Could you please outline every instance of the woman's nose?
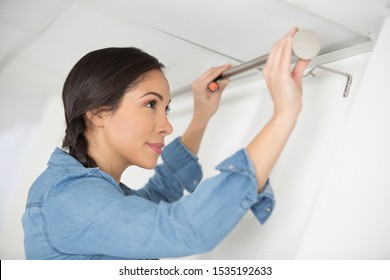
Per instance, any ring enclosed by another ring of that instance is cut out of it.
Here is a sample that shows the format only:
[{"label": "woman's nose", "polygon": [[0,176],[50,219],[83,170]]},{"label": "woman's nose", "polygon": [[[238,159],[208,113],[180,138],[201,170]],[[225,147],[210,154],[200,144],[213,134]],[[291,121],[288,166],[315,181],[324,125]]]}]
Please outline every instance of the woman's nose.
[{"label": "woman's nose", "polygon": [[159,131],[160,134],[169,135],[173,132],[173,128],[166,115],[163,116],[161,120],[161,123]]}]

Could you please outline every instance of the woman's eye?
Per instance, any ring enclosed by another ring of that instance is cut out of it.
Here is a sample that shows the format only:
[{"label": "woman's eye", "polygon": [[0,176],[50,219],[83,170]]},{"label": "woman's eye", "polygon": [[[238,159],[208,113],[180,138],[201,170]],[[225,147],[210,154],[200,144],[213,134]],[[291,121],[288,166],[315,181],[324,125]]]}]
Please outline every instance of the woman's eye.
[{"label": "woman's eye", "polygon": [[165,111],[166,115],[168,115],[171,109],[170,106],[167,106]]},{"label": "woman's eye", "polygon": [[146,106],[152,109],[155,109],[157,102],[155,101],[151,101],[147,103]]}]

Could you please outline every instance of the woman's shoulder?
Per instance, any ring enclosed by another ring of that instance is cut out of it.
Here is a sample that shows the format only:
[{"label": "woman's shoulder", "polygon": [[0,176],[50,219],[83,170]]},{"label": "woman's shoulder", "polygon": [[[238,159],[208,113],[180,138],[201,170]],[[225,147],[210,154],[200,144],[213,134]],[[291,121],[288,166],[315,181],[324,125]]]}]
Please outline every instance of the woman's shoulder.
[{"label": "woman's shoulder", "polygon": [[73,199],[78,197],[94,195],[97,196],[100,192],[103,196],[109,193],[124,193],[112,177],[98,168],[86,168],[74,158],[61,149],[56,148],[56,149],[51,156],[46,170],[41,173],[30,188],[29,195],[30,204],[34,200],[46,201],[50,199],[62,198]]}]

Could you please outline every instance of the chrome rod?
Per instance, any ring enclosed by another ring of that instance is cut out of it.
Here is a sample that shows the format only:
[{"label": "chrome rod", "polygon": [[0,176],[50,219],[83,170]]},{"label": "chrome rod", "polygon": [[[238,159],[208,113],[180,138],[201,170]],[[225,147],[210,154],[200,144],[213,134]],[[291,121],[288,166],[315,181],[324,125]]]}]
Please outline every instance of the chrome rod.
[{"label": "chrome rod", "polygon": [[[297,59],[297,57],[303,59],[310,59],[314,57],[319,53],[320,49],[320,42],[319,38],[316,33],[310,30],[306,29],[302,29],[297,32],[294,37],[292,49],[295,56],[293,59],[294,63]],[[267,62],[269,54],[266,54],[226,70],[218,77],[213,81],[209,83],[208,88],[209,92],[214,92],[218,90],[218,81],[222,79],[229,78],[255,68],[259,68]],[[191,85],[179,89],[172,95],[175,96],[180,95],[180,94],[191,90]]]},{"label": "chrome rod", "polygon": [[233,67],[223,72],[218,79],[230,78],[231,77],[242,73],[255,68],[258,68],[266,63],[269,55],[267,54],[262,56],[261,56],[244,63]]}]

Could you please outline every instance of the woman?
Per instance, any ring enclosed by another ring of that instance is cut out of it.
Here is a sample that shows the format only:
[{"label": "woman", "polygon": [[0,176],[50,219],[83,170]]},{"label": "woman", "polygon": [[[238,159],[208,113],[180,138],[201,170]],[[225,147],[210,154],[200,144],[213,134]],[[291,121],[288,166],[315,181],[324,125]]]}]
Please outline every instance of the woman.
[{"label": "woman", "polygon": [[[267,179],[295,124],[301,109],[301,78],[308,61],[299,60],[294,68],[290,70],[292,38],[298,29],[294,28],[273,47],[263,72],[274,103],[274,115],[248,146],[227,159],[216,167],[222,172],[217,176],[200,182],[202,174],[196,156],[208,122],[218,108],[222,92],[228,83],[227,79],[220,82],[220,91],[213,93],[207,92],[207,85],[227,69],[228,65],[210,69],[193,83],[194,101],[194,113],[192,121],[183,135],[164,148],[164,138],[172,132],[172,127],[167,118],[170,100],[169,85],[162,71],[163,66],[153,57],[135,48],[111,48],[94,51],[83,57],[69,73],[63,89],[66,129],[62,150],[58,148],[52,154],[47,168],[31,186],[23,219],[26,258],[31,259],[145,259],[183,256],[209,251],[219,243],[238,222],[248,209],[252,210],[258,220],[263,224],[270,215],[274,206],[273,193]],[[135,191],[121,183],[121,174],[131,164],[149,169],[155,168],[155,174],[142,189]],[[156,167],[160,154],[164,163]],[[184,189],[193,194],[183,196]]]}]

